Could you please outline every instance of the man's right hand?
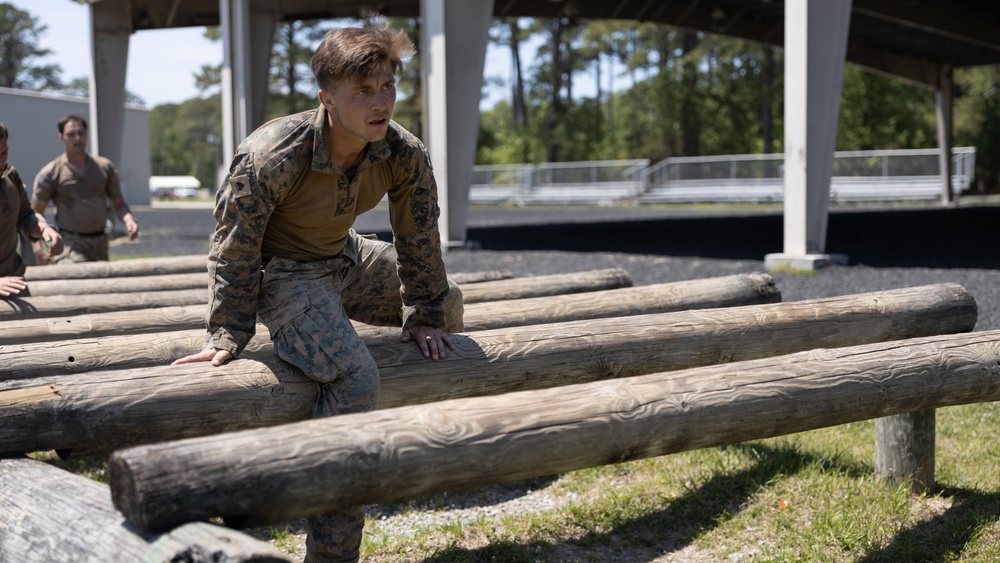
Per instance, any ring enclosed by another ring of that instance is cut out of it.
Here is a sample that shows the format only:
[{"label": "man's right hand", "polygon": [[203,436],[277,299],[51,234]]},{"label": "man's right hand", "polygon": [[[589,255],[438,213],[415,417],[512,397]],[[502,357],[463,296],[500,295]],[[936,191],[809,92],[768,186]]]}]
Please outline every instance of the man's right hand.
[{"label": "man's right hand", "polygon": [[15,276],[7,276],[3,277],[0,277],[0,296],[7,297],[18,294],[27,287],[23,277]]},{"label": "man's right hand", "polygon": [[186,356],[176,360],[170,365],[177,365],[196,362],[207,361],[211,361],[211,364],[216,367],[220,366],[227,361],[234,357],[228,350],[221,350],[211,347],[198,353]]}]

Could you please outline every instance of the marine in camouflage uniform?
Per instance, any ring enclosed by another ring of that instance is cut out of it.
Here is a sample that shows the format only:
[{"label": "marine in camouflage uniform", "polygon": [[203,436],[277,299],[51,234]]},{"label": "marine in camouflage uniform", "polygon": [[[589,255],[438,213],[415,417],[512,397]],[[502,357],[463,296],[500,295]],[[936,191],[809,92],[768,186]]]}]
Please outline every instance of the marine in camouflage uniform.
[{"label": "marine in camouflage uniform", "polygon": [[14,296],[23,297],[31,295],[23,279],[27,267],[18,252],[19,243],[18,232],[33,240],[44,240],[51,245],[54,253],[61,252],[62,242],[57,232],[40,216],[31,209],[23,181],[15,168],[7,162],[8,151],[6,126],[0,121],[0,298]]},{"label": "marine in camouflage uniform", "polygon": [[[417,342],[428,356],[427,341],[452,343],[442,332],[462,331],[462,291],[446,277],[439,236],[437,191],[430,160],[421,141],[388,118],[395,99],[393,66],[390,62],[352,80],[361,97],[377,92],[371,106],[389,105],[383,119],[349,108],[354,102],[333,105],[333,94],[320,92],[321,105],[317,109],[273,120],[250,135],[239,147],[217,198],[215,214],[218,223],[209,254],[210,290],[207,347],[216,356],[196,355],[177,361],[214,360],[221,349],[237,357],[252,337],[257,319],[268,327],[277,355],[319,383],[315,417],[372,410],[380,396],[377,364],[352,326],[351,319],[375,325],[401,326],[406,341],[412,331],[429,335]],[[362,505],[350,509],[308,518],[307,561],[357,561],[365,516]],[[351,228],[357,216],[375,207],[387,195],[394,243],[359,235]],[[347,123],[369,138],[351,167],[344,169],[335,162],[335,129]]]}]

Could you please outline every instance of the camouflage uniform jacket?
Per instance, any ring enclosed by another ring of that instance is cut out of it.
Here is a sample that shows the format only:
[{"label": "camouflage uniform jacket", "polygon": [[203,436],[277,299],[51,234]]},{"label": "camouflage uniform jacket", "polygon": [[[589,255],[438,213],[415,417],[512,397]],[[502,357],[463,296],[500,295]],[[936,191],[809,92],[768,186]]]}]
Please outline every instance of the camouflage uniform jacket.
[{"label": "camouflage uniform jacket", "polygon": [[448,290],[438,228],[437,190],[429,157],[421,141],[392,121],[385,139],[369,144],[362,161],[350,178],[333,163],[324,135],[326,113],[322,106],[315,110],[275,119],[255,131],[239,146],[228,175],[217,195],[215,217],[218,223],[209,254],[210,292],[207,345],[239,354],[255,332],[257,299],[262,269],[270,258],[279,256],[301,262],[336,258],[343,250],[356,216],[373,208],[388,193],[390,217],[398,259],[397,271],[401,282],[403,328],[418,325],[441,328],[445,326],[444,300]]},{"label": "camouflage uniform jacket", "polygon": [[25,265],[17,251],[19,244],[17,234],[18,228],[25,236],[29,236],[30,230],[38,221],[38,217],[30,206],[23,182],[19,174],[13,166],[7,164],[0,173],[0,276],[23,276],[25,272]]}]

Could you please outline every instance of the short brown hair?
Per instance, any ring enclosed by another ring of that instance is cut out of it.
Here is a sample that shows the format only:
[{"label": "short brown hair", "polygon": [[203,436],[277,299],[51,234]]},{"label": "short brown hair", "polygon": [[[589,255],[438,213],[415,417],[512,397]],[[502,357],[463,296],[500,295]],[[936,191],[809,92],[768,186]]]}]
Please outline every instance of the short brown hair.
[{"label": "short brown hair", "polygon": [[74,121],[78,122],[84,130],[88,130],[88,125],[86,120],[78,115],[72,114],[64,117],[58,121],[58,130],[60,134],[62,134],[67,123]]},{"label": "short brown hair", "polygon": [[1,121],[0,122],[0,139],[4,139],[9,138],[9,135],[8,130],[5,124]]},{"label": "short brown hair", "polygon": [[383,20],[375,19],[366,21],[362,27],[341,28],[327,32],[311,60],[311,69],[321,90],[327,91],[339,81],[345,78],[353,79],[366,78],[384,65],[389,65],[395,74],[402,71],[403,59],[413,55],[415,50],[414,46],[403,30],[390,30]]}]

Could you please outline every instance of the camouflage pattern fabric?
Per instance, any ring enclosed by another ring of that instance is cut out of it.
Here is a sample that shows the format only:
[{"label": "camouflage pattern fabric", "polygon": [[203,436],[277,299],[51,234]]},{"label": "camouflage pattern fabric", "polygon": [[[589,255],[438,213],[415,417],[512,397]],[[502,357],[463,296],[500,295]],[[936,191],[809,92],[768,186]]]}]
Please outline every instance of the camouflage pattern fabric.
[{"label": "camouflage pattern fabric", "polygon": [[[215,214],[218,224],[209,253],[210,296],[206,345],[238,355],[252,336],[258,319],[268,327],[277,355],[320,383],[314,416],[319,417],[372,410],[377,404],[380,391],[377,365],[351,324],[351,318],[367,323],[405,328],[418,325],[454,331],[462,329],[462,292],[447,279],[441,254],[436,186],[427,152],[418,139],[393,122],[383,140],[369,144],[359,167],[349,175],[333,164],[323,133],[326,117],[322,108],[278,119],[259,128],[241,144],[217,196]],[[365,510],[360,506],[308,518],[307,563],[358,561]],[[394,244],[360,236],[351,229],[356,216],[373,208],[388,195]]]},{"label": "camouflage pattern fabric", "polygon": [[384,140],[370,143],[356,172],[350,177],[333,164],[323,133],[325,110],[321,108],[278,119],[261,127],[240,145],[227,178],[217,193],[215,216],[219,223],[209,252],[210,296],[207,345],[238,355],[253,335],[262,263],[276,256],[301,262],[324,261],[340,255],[345,249],[356,216],[371,209],[388,195],[395,250],[398,256],[395,279],[400,280],[401,328],[417,325],[446,328],[445,304],[449,291],[441,250],[438,217],[437,192],[429,157],[420,141],[393,121]]},{"label": "camouflage pattern fabric", "polygon": [[[13,166],[8,163],[0,172],[0,276],[24,276],[26,266],[18,252],[19,243],[18,230],[27,237],[30,231],[38,221],[36,215],[30,206],[23,182],[19,174]],[[21,296],[27,295],[23,290]]]}]

